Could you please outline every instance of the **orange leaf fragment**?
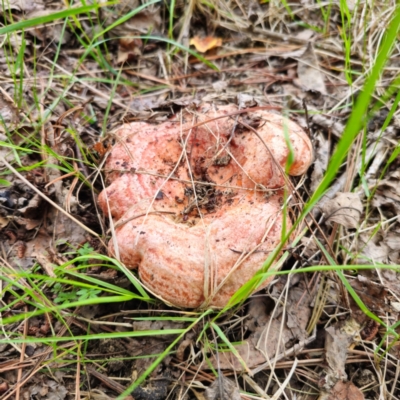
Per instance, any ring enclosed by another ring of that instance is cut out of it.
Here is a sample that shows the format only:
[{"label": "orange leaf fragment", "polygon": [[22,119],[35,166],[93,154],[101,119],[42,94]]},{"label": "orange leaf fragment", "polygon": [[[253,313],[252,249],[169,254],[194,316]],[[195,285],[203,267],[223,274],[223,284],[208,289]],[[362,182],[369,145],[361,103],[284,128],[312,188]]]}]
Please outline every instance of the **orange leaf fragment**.
[{"label": "orange leaf fragment", "polygon": [[101,156],[99,157],[103,157],[107,152],[110,148],[110,146],[107,147],[106,148],[102,142],[98,142],[93,145],[93,149]]},{"label": "orange leaf fragment", "polygon": [[215,37],[211,36],[204,37],[194,36],[190,41],[190,45],[194,45],[197,51],[201,53],[204,53],[216,47],[218,47],[222,46],[222,39],[220,38]]}]

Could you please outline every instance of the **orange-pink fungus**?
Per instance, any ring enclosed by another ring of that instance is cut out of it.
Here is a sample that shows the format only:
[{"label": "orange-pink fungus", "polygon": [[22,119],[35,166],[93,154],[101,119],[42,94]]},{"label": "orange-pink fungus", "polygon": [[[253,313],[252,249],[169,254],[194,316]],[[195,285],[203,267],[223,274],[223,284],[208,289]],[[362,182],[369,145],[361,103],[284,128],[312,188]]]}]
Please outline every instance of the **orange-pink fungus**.
[{"label": "orange-pink fungus", "polygon": [[[129,269],[137,268],[142,282],[156,295],[175,306],[192,308],[213,306],[223,307],[234,293],[260,269],[267,256],[280,242],[283,219],[282,203],[286,177],[284,172],[289,153],[287,142],[289,139],[295,159],[288,172],[292,175],[302,175],[312,162],[312,146],[306,134],[297,124],[281,116],[260,109],[241,111],[234,105],[218,106],[206,103],[195,109],[186,109],[160,125],[138,122],[123,125],[116,133],[116,142],[106,163],[107,187],[99,196],[100,206],[106,214],[110,211],[115,223],[116,241],[121,260]],[[109,245],[111,254],[116,254],[112,239]],[[286,225],[290,227],[290,219],[286,216]],[[262,284],[264,288],[273,277]]]}]

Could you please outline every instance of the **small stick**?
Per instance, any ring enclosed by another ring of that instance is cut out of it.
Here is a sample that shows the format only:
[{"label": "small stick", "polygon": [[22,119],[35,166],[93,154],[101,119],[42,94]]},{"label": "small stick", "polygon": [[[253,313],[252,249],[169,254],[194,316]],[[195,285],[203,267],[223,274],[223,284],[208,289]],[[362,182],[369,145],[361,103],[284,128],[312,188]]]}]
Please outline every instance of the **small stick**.
[{"label": "small stick", "polygon": [[[90,374],[101,381],[102,383],[119,394],[123,393],[126,389],[125,387],[97,371],[93,368],[89,367],[87,369]],[[125,400],[133,400],[135,399],[131,396],[127,396],[126,398],[125,396]]]}]

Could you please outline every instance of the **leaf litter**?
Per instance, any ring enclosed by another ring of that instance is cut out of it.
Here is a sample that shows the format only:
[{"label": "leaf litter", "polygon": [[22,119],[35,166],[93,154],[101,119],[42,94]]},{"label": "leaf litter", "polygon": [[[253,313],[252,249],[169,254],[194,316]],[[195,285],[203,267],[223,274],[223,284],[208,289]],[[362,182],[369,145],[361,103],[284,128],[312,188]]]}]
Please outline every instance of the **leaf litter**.
[{"label": "leaf litter", "polygon": [[331,225],[336,223],[341,225],[348,229],[355,229],[359,227],[359,222],[361,218],[363,210],[363,205],[357,193],[342,193],[338,192],[334,199],[329,200],[323,204],[322,209],[326,223]]},{"label": "leaf litter", "polygon": [[[211,0],[208,7],[204,2],[174,2],[173,19],[169,18],[170,9],[160,2],[147,7],[100,37],[106,41],[91,48],[91,58],[81,58],[94,36],[142,4],[132,0],[102,7],[97,19],[93,13],[81,17],[79,27],[71,18],[66,26],[60,21],[2,37],[0,49],[1,90],[0,113],[2,117],[0,155],[17,167],[27,180],[88,227],[105,236],[110,222],[96,211],[96,195],[102,188],[97,169],[113,142],[111,131],[125,121],[163,121],[182,108],[201,101],[244,103],[292,111],[291,117],[309,131],[315,145],[315,164],[299,191],[304,200],[318,187],[346,123],[355,97],[372,65],[379,37],[393,14],[393,5],[348,3],[349,15],[342,19],[339,2],[332,2],[328,17],[324,20],[320,5],[309,2],[290,4],[288,10],[283,2]],[[199,323],[178,342],[179,356],[172,351],[139,387],[136,398],[159,383],[161,398],[263,398],[276,395],[281,398],[350,399],[400,397],[396,375],[399,352],[398,338],[365,314],[351,297],[346,300],[336,275],[313,272],[299,278],[279,279],[268,289],[216,321],[250,371],[251,375],[220,337],[215,338]],[[349,158],[313,215],[318,219],[299,247],[291,248],[285,269],[327,264],[321,244],[337,262],[369,266],[398,265],[400,246],[398,242],[399,188],[398,157],[390,158],[397,146],[399,134],[398,112],[383,132],[382,128],[393,100],[389,99],[368,125],[365,140],[354,152],[355,166],[351,172]],[[0,354],[0,395],[6,398],[34,396],[45,399],[69,399],[87,396],[113,399],[141,375],[173,341],[170,336],[150,337],[139,339],[110,339],[97,353],[94,340],[79,360],[89,361],[97,374],[79,375],[77,353],[60,353],[52,372],[62,366],[67,373],[50,377],[41,368],[48,361],[39,357],[51,348],[42,342],[30,345],[22,364],[20,348],[7,343]],[[105,255],[103,245],[64,214],[57,212],[0,164],[0,172],[8,184],[0,184],[0,232],[2,269],[11,280],[20,269],[54,277],[55,266],[73,258],[86,243]],[[135,300],[123,304],[99,304],[89,311],[75,308],[66,316],[73,334],[141,331],[144,325],[150,331],[174,329],[169,320],[178,314],[159,303],[145,304]],[[393,327],[399,321],[400,286],[399,271],[379,269],[346,273],[349,283],[366,308]],[[1,5],[3,18],[14,22],[62,10],[65,3],[11,0]],[[21,290],[1,281],[2,318],[17,314],[33,305],[21,298]],[[30,319],[28,332],[35,339],[61,333],[64,320],[49,313]],[[86,274],[129,289],[130,281],[119,272],[89,261]],[[209,44],[197,50],[220,70],[212,70],[197,58],[166,42],[171,38],[190,49],[190,39],[209,37]],[[377,95],[381,95],[399,71],[395,56],[383,74]],[[129,311],[142,317],[163,316],[162,322],[126,326]],[[354,71],[350,88],[343,38],[344,33],[353,34],[348,69]],[[2,335],[23,331],[24,324],[6,324]],[[44,285],[43,292],[51,303],[56,297],[50,286]],[[354,317],[358,325],[349,332],[344,329]],[[23,45],[26,51],[22,62],[16,61]],[[17,374],[33,372],[27,381]],[[348,17],[355,21],[350,27],[345,24]],[[14,84],[23,78],[21,89]],[[31,367],[38,359],[39,370]],[[376,354],[383,357],[373,364]],[[160,39],[146,39],[146,34]]]}]

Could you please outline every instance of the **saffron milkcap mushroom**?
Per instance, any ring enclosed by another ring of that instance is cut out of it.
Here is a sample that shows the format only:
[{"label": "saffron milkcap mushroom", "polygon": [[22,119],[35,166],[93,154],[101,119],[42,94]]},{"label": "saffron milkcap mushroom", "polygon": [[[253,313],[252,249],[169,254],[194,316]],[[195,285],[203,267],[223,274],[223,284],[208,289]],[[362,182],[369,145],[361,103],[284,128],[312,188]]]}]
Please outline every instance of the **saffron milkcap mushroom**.
[{"label": "saffron milkcap mushroom", "polygon": [[[232,295],[259,270],[270,252],[279,244],[284,217],[288,229],[291,225],[290,217],[282,212],[283,192],[287,179],[284,172],[290,151],[287,144],[288,139],[295,157],[288,173],[295,176],[305,173],[312,161],[312,146],[306,134],[297,124],[282,116],[258,109],[243,112],[233,105],[218,106],[206,103],[195,109],[187,109],[158,125],[141,122],[126,123],[115,132],[116,142],[105,164],[107,187],[99,195],[99,204],[106,216],[110,212],[114,220],[116,237],[108,243],[110,254],[119,254],[122,262],[130,269],[138,268],[140,279],[151,292],[171,305],[187,308],[210,307],[224,307]],[[263,287],[267,286],[273,277],[263,282]]]}]

